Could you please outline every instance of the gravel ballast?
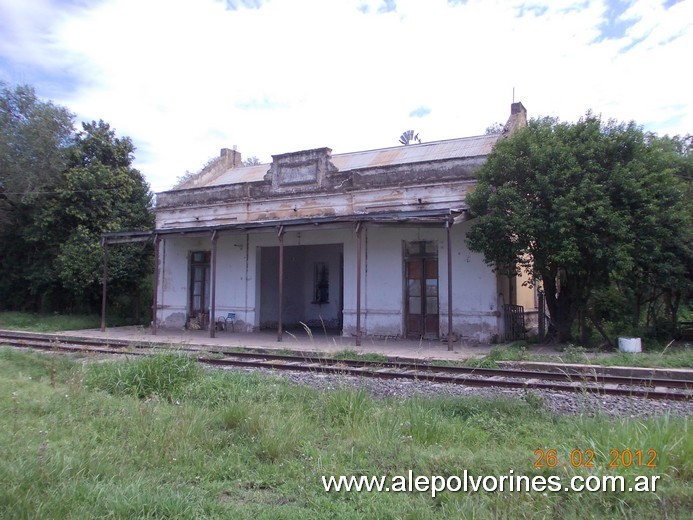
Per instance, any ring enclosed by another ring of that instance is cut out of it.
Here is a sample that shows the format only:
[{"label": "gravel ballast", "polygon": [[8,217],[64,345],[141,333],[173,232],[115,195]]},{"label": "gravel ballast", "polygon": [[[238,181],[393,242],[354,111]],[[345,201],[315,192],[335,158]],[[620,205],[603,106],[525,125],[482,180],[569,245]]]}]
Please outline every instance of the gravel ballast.
[{"label": "gravel ballast", "polygon": [[604,415],[624,417],[650,417],[669,413],[684,416],[693,415],[693,403],[689,401],[676,401],[649,399],[638,397],[597,395],[592,393],[557,392],[542,390],[483,388],[445,383],[392,379],[383,379],[303,372],[280,371],[264,369],[244,369],[228,368],[227,370],[240,370],[256,372],[283,378],[295,384],[304,385],[321,390],[334,390],[344,388],[362,388],[375,398],[396,398],[400,399],[417,396],[427,397],[442,396],[478,396],[492,398],[510,398],[538,403],[551,413],[558,415],[578,415],[589,416]]}]

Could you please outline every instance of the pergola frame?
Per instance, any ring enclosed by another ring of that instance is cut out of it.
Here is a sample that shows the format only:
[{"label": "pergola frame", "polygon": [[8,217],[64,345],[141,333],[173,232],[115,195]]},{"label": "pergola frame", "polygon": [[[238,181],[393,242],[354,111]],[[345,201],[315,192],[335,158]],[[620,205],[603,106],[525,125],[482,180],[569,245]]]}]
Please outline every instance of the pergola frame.
[{"label": "pergola frame", "polygon": [[340,227],[349,223],[353,224],[356,237],[357,256],[356,263],[356,325],[355,346],[361,346],[361,312],[362,234],[364,227],[368,224],[395,226],[445,227],[446,231],[447,261],[448,325],[447,343],[449,352],[453,350],[452,295],[452,250],[451,229],[455,222],[466,219],[466,209],[441,209],[375,213],[359,215],[321,217],[276,221],[267,221],[176,229],[158,229],[150,231],[118,232],[102,234],[102,246],[104,250],[102,289],[101,332],[106,331],[106,311],[108,268],[108,249],[110,245],[148,241],[152,241],[154,245],[154,280],[152,310],[152,334],[157,335],[158,290],[160,242],[168,238],[199,236],[210,236],[212,242],[210,267],[211,289],[209,335],[215,337],[217,242],[221,233],[228,232],[276,229],[279,245],[279,271],[278,294],[279,299],[277,341],[281,343],[283,335],[282,315],[283,311],[284,234],[289,229],[296,231],[336,225]]}]

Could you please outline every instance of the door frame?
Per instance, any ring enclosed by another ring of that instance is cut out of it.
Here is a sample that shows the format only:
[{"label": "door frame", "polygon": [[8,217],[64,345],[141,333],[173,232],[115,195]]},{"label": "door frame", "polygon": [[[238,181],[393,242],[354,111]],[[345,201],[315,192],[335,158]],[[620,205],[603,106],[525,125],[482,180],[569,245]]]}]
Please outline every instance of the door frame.
[{"label": "door frame", "polygon": [[[403,241],[403,293],[404,336],[432,339],[438,339],[440,335],[440,293],[439,264],[437,243],[433,241]],[[418,263],[421,274],[420,299],[419,327],[421,332],[410,330],[410,316],[416,316],[410,314],[409,273],[409,266],[411,262]],[[434,279],[426,277],[431,261],[435,264],[436,310],[435,314],[427,314],[427,280]],[[418,252],[413,250],[418,248]]]},{"label": "door frame", "polygon": [[[201,320],[200,326],[203,328],[207,326],[209,318],[209,305],[205,306],[205,300],[209,301],[209,295],[207,292],[211,293],[211,252],[206,250],[198,250],[194,251],[190,251],[188,273],[188,280],[187,301],[189,318],[193,318],[202,313],[205,319]],[[201,309],[195,309],[194,301],[195,297],[195,267],[203,267],[201,284],[200,305]],[[202,255],[202,260],[196,260],[197,255]]]}]

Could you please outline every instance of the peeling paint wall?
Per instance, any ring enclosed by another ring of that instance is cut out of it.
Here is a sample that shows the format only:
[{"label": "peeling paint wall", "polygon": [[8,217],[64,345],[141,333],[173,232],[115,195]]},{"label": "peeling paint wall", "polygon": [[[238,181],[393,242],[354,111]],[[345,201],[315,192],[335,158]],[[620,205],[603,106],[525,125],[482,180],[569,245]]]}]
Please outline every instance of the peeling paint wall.
[{"label": "peeling paint wall", "polygon": [[473,183],[467,180],[443,185],[435,184],[365,190],[351,193],[309,194],[301,193],[249,200],[228,200],[197,205],[157,206],[157,229],[178,229],[193,228],[208,225],[221,225],[327,216],[340,216],[378,212],[451,208],[466,208],[464,200]]},{"label": "peeling paint wall", "polygon": [[[191,251],[211,251],[211,234],[207,237],[185,238],[167,238],[162,240],[160,259],[161,278],[158,311],[158,318],[163,327],[184,327],[189,311],[189,285],[190,281],[189,262]],[[218,240],[217,253],[216,316],[224,316],[229,312],[236,312],[238,322],[236,329],[245,329],[247,324],[255,322],[253,302],[248,298],[247,289],[252,280],[248,278],[248,270],[247,237],[243,234],[222,234]]]},{"label": "peeling paint wall", "polygon": [[[324,178],[317,174],[314,182],[294,182],[282,183],[270,176],[265,181],[161,193],[157,195],[156,219],[158,229],[181,229],[212,225],[225,225],[252,222],[331,216],[341,216],[376,212],[451,208],[463,208],[466,194],[473,184],[472,171],[483,162],[480,157],[411,165],[341,173],[326,174]],[[310,177],[309,171],[304,178],[294,172],[294,176],[302,179]],[[302,167],[313,168],[307,161]]]},{"label": "peeling paint wall", "polygon": [[[447,334],[448,299],[447,284],[447,248],[446,232],[441,224],[441,228],[391,227],[367,226],[364,235],[364,248],[362,262],[364,267],[363,282],[362,322],[366,334],[400,337],[405,336],[404,311],[404,267],[403,242],[432,241],[436,243],[439,269],[439,320],[441,337]],[[482,255],[469,251],[464,242],[464,236],[470,225],[468,222],[453,226],[451,231],[453,280],[453,331],[456,335],[479,342],[487,342],[497,331],[497,307],[495,291],[495,276],[491,269],[484,263]],[[345,311],[344,328],[346,334],[355,333],[355,268],[351,273],[345,256],[345,280],[350,279],[354,281],[354,293],[349,293],[351,285],[346,281],[345,294],[354,298],[345,298]],[[352,261],[355,266],[355,254]]]},{"label": "peeling paint wall", "polygon": [[[356,332],[356,237],[352,226],[327,230],[303,231],[288,231],[284,237],[285,249],[284,324],[294,325],[301,321],[320,331],[320,317],[329,325],[339,318],[343,321],[343,334],[349,336]],[[403,242],[432,241],[436,243],[439,265],[440,336],[447,334],[447,266],[446,233],[441,223],[441,228],[367,226],[363,234],[362,263],[362,330],[364,335],[401,337],[405,335],[404,312],[404,267]],[[236,330],[251,331],[263,326],[276,326],[278,302],[278,238],[275,232],[257,232],[247,236],[237,233],[221,234],[218,243],[216,316],[222,316],[234,311],[237,316]],[[463,241],[470,223],[463,223],[452,227],[453,265],[453,329],[455,334],[469,341],[487,342],[498,330],[495,275],[479,254],[470,252]],[[211,250],[211,237],[165,239],[162,248],[162,278],[159,318],[164,327],[183,327],[188,311],[189,256],[191,251]],[[330,273],[330,303],[321,305],[314,305],[312,269],[315,262],[326,262]],[[339,317],[337,305],[343,301],[343,315]],[[340,277],[340,256],[343,256],[343,273]]]}]

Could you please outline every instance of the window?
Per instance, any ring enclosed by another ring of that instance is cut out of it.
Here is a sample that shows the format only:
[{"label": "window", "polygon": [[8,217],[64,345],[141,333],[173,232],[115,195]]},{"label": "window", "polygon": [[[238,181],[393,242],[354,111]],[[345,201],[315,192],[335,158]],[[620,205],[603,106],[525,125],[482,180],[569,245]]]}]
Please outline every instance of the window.
[{"label": "window", "polygon": [[190,282],[189,291],[190,313],[194,316],[208,311],[209,307],[210,283],[210,253],[205,251],[196,251],[191,253],[190,262]]},{"label": "window", "polygon": [[321,262],[317,262],[314,266],[314,296],[313,303],[322,304],[329,303],[329,273],[328,264]]}]

